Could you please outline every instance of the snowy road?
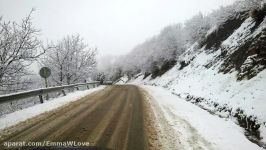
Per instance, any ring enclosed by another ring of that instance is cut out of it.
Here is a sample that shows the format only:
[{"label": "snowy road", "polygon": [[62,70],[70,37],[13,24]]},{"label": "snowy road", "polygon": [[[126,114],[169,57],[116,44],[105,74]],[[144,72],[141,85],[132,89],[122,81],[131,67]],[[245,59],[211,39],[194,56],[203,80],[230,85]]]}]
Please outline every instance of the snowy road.
[{"label": "snowy road", "polygon": [[61,142],[65,141],[88,142],[93,146],[107,147],[113,149],[130,149],[135,150],[146,149],[157,146],[155,142],[151,138],[154,131],[150,125],[149,119],[145,113],[148,108],[145,104],[145,100],[143,99],[143,95],[137,86],[131,85],[121,86],[123,85],[117,85],[115,86],[108,87],[98,92],[89,95],[81,99],[64,106],[60,108],[27,120],[15,126],[8,128],[1,132],[1,137],[0,142],[2,146],[5,141],[25,141],[26,143],[34,141],[40,142],[47,141]]},{"label": "snowy road", "polygon": [[22,141],[29,142],[36,141],[40,142],[47,141],[61,142],[65,141],[88,142],[93,146],[107,147],[113,149],[130,149],[134,150],[149,149],[155,149],[162,150],[166,149],[173,150],[199,150],[203,149],[210,150],[214,149],[229,150],[255,150],[261,148],[247,140],[243,134],[242,129],[233,123],[212,115],[196,106],[181,99],[162,88],[149,86],[121,85],[114,85],[93,93],[86,96],[78,100],[53,110],[34,117],[18,124],[0,131],[0,149],[5,148],[2,144],[6,141]]}]

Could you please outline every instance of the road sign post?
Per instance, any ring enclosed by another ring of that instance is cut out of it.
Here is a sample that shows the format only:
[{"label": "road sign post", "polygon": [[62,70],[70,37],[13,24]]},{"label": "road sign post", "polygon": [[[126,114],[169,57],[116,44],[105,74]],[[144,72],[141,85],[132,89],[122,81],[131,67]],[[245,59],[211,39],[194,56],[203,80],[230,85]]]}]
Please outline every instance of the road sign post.
[{"label": "road sign post", "polygon": [[[47,89],[48,85],[48,81],[47,78],[51,75],[51,71],[50,68],[46,67],[42,67],[39,72],[40,76],[43,78],[44,78],[45,82],[45,86]],[[46,98],[47,101],[49,99],[49,95],[47,93]],[[41,102],[42,104],[42,99]]]}]

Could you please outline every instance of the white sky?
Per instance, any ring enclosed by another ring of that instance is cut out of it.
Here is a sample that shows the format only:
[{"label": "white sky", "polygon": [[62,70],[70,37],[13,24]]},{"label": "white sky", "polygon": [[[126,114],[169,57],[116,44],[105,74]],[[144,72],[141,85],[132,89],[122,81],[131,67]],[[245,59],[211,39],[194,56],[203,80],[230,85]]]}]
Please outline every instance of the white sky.
[{"label": "white sky", "polygon": [[234,0],[0,0],[0,16],[3,16],[4,20],[18,21],[27,15],[32,8],[36,8],[33,18],[34,25],[41,30],[43,40],[57,40],[68,34],[72,34],[79,33],[90,46],[98,46],[100,56],[107,55],[117,55],[124,54],[132,49],[135,45],[139,44],[155,34],[158,34],[161,29],[167,25],[179,22],[183,22],[200,11],[206,14],[223,5],[231,4]]}]

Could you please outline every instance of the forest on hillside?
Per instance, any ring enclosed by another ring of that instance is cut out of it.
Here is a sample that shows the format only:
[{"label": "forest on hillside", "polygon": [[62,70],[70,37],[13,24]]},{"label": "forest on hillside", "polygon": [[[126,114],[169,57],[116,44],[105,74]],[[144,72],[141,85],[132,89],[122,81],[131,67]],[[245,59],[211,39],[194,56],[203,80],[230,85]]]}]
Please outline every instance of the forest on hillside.
[{"label": "forest on hillside", "polygon": [[[245,19],[251,16],[255,22],[261,22],[265,14],[265,3],[261,0],[246,0],[242,1],[235,1],[232,5],[226,6],[214,11],[210,14],[204,15],[200,13],[191,18],[184,23],[179,23],[168,26],[161,30],[160,34],[154,36],[142,43],[136,46],[132,51],[125,55],[111,59],[111,58],[106,59],[102,66],[99,68],[98,79],[110,79],[115,81],[125,74],[130,78],[139,73],[143,73],[146,77],[151,74],[153,78],[161,75],[174,66],[177,62],[181,64],[181,66],[185,66],[187,62],[184,62],[179,56],[192,45],[197,45],[197,49],[201,49],[204,45],[208,49],[214,49],[218,47],[220,42],[230,36],[234,30],[238,28]],[[213,35],[214,32],[217,36]]]}]

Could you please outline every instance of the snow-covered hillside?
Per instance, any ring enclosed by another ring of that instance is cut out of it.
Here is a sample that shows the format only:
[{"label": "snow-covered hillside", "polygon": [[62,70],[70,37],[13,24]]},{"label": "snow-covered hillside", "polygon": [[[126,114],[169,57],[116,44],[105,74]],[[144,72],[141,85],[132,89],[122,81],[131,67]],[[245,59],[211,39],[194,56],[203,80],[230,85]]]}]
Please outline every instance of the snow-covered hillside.
[{"label": "snow-covered hillside", "polygon": [[[266,144],[266,72],[265,68],[266,56],[265,58],[266,50],[265,44],[266,32],[266,18],[261,22],[259,24],[250,17],[243,20],[243,22],[224,40],[220,41],[216,41],[215,46],[209,46],[206,49],[206,45],[201,47],[196,43],[188,48],[178,59],[176,66],[161,76],[152,79],[151,75],[143,79],[144,75],[138,74],[135,79],[131,79],[130,83],[141,83],[163,87],[169,90],[174,94],[179,96],[185,100],[195,104],[204,109],[223,118],[230,118],[245,129],[247,137],[251,140],[262,146]],[[219,31],[211,29],[210,34],[219,34]]]}]

